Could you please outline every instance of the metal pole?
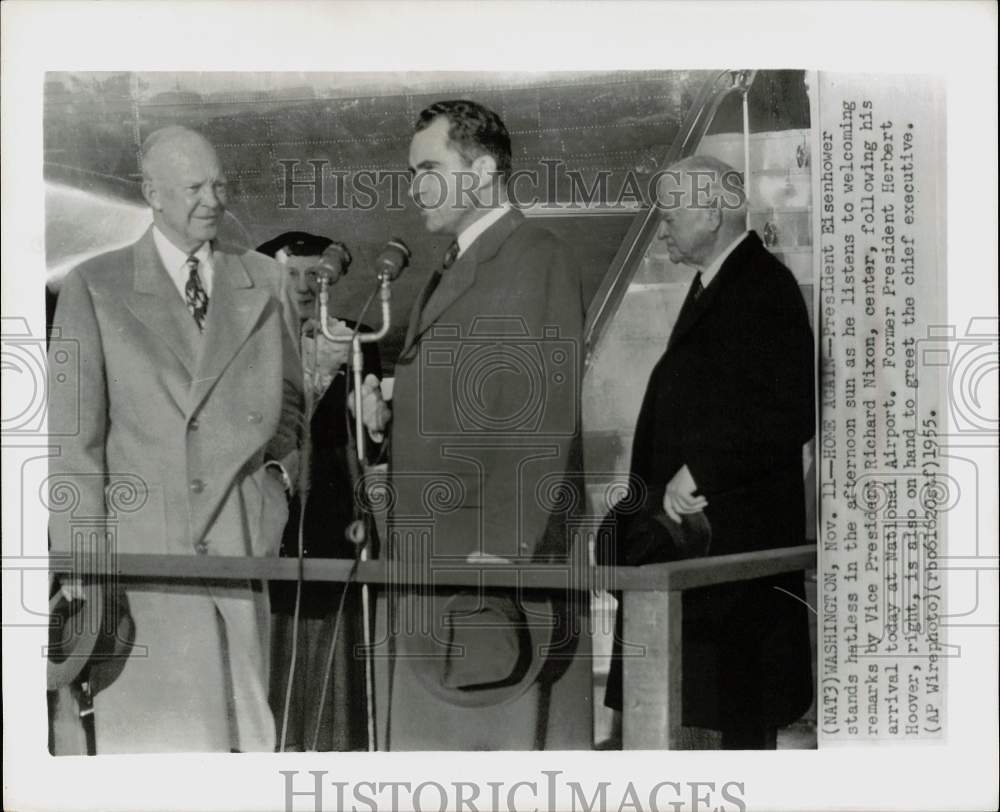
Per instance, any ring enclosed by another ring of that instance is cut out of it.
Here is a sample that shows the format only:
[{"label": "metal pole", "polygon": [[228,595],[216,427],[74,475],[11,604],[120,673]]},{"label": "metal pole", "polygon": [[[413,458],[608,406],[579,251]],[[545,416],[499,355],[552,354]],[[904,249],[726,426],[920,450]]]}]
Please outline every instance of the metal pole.
[{"label": "metal pole", "polygon": [[[342,343],[350,342],[352,346],[352,367],[354,387],[355,437],[356,449],[359,467],[364,468],[366,456],[365,429],[363,417],[363,361],[362,344],[378,341],[388,333],[391,325],[390,290],[391,280],[387,272],[379,276],[379,291],[381,303],[381,326],[377,332],[361,333],[358,326],[350,337],[333,335],[328,328],[329,283],[326,278],[321,279],[319,300],[320,305],[319,326],[324,337],[333,342]],[[376,734],[374,692],[373,655],[370,615],[370,597],[368,584],[361,584],[363,622],[363,635],[365,643],[365,677],[368,735],[368,750],[373,753],[376,749]],[[360,561],[368,561],[369,534],[365,525],[365,532],[361,542]],[[361,508],[367,512],[366,498]],[[356,492],[356,498],[365,498]]]},{"label": "metal pole", "polygon": [[742,96],[743,130],[744,162],[744,188],[747,199],[747,203],[745,207],[745,226],[748,231],[751,227],[751,208],[749,198],[751,184],[750,147],[750,139],[749,108],[748,104],[749,84],[743,89]]}]

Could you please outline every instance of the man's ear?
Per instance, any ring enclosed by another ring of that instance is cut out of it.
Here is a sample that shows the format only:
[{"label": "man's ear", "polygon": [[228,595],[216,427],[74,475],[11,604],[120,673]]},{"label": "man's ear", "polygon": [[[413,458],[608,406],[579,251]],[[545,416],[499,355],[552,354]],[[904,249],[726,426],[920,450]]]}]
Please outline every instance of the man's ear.
[{"label": "man's ear", "polygon": [[158,192],[153,182],[148,179],[143,179],[141,188],[143,196],[148,205],[154,210],[159,211],[161,208]]},{"label": "man's ear", "polygon": [[723,221],[723,215],[721,206],[717,203],[706,210],[706,221],[711,231],[718,231],[722,225]]},{"label": "man's ear", "polygon": [[475,158],[472,163],[472,168],[479,178],[479,189],[488,188],[495,180],[497,176],[497,163],[495,157],[486,153]]}]

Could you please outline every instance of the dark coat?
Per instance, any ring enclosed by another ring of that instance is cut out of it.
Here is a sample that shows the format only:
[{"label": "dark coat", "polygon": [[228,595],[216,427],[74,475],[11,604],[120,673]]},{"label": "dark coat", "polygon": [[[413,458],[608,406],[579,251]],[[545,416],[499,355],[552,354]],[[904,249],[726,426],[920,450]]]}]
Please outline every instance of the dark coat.
[{"label": "dark coat", "polygon": [[567,248],[551,233],[525,220],[521,213],[513,210],[487,229],[452,266],[429,298],[425,290],[417,297],[403,349],[395,368],[390,474],[395,498],[389,525],[398,527],[428,521],[433,525],[434,554],[464,557],[473,551],[526,560],[564,552],[563,512],[554,508],[553,498],[567,472],[578,469],[580,371],[582,367],[583,302],[579,276],[569,263]]},{"label": "dark coat", "polygon": [[[338,626],[337,613],[345,587],[341,583],[309,582],[302,584],[296,678],[286,732],[286,747],[311,749],[313,741],[318,751],[367,750],[364,659],[355,649],[363,642],[363,613],[359,584],[349,584]],[[345,530],[355,516],[354,495],[357,473],[353,416],[347,408],[347,397],[354,397],[350,368],[344,365],[316,404],[310,423],[309,490],[303,526],[303,551],[306,558],[354,558],[359,550],[345,538]],[[269,583],[274,624],[270,700],[280,731],[290,666],[296,589],[295,581],[273,581]],[[281,549],[281,556],[297,557],[301,498],[297,494],[291,501]],[[381,360],[376,343],[365,343],[363,348],[363,373],[382,377]],[[321,714],[319,708],[335,625],[338,634]],[[378,462],[383,446],[366,437],[368,463]],[[356,327],[356,322],[345,320],[347,327]],[[362,333],[371,329],[362,325]]]},{"label": "dark coat", "polygon": [[[354,418],[347,408],[347,397],[353,397],[352,374],[348,365],[344,365],[316,404],[310,423],[309,494],[304,526],[304,544],[306,557],[335,558],[354,558],[356,547],[344,538],[344,530],[354,517],[353,482],[355,462]],[[299,500],[298,495],[292,499],[289,519],[282,542],[281,556],[297,557]],[[373,374],[381,379],[382,372],[380,355],[376,343],[362,344],[363,356],[363,375]],[[369,463],[377,462],[383,446],[366,437],[366,456]],[[354,329],[356,322],[343,320],[347,327]],[[370,332],[370,328],[363,326],[361,332]]]},{"label": "dark coat", "polygon": [[[393,499],[389,520],[388,556],[423,572],[464,562],[470,553],[484,553],[517,561],[564,560],[570,552],[565,513],[578,500],[580,379],[584,309],[579,275],[570,263],[567,245],[514,210],[486,229],[442,276],[439,286],[430,281],[415,301],[403,350],[395,368],[390,476]],[[579,644],[578,625],[588,608],[584,600],[574,602],[495,590],[469,596],[438,588],[403,594],[388,612],[397,631],[391,642],[399,654],[380,679],[387,693],[389,749],[484,749],[577,748],[590,741],[590,671],[587,656],[571,659]],[[483,615],[451,627],[448,605],[476,606]]]},{"label": "dark coat", "polygon": [[[651,373],[635,431],[631,472],[634,480],[645,484],[644,509],[627,517],[614,512],[609,520],[618,524],[616,538],[628,538],[633,523],[661,510],[666,484],[685,463],[709,505],[704,511],[713,531],[709,556],[801,545],[806,539],[802,446],[814,435],[814,344],[802,295],[792,273],[766,250],[754,232],[735,248],[698,300],[686,302],[664,354]],[[809,706],[812,695],[808,618],[802,572],[765,579],[688,591],[684,597],[684,725],[722,729],[747,723],[775,727],[794,722]],[[621,616],[606,703],[621,708]],[[624,563],[629,550],[607,547],[598,554],[605,563]],[[674,557],[673,551],[665,550],[662,561]]]}]

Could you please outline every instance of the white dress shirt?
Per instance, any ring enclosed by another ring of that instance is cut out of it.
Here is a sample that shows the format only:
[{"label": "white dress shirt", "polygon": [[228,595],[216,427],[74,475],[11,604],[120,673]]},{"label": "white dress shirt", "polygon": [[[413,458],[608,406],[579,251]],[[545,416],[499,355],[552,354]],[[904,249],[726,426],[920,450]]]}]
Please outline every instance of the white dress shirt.
[{"label": "white dress shirt", "polygon": [[718,272],[723,264],[730,255],[742,242],[748,235],[750,231],[744,231],[719,254],[701,273],[701,283],[703,288],[707,288]]},{"label": "white dress shirt", "polygon": [[[186,304],[187,300],[185,289],[190,273],[187,267],[188,255],[175,246],[158,228],[153,226],[153,237],[160,259],[175,285],[182,299]],[[213,269],[211,242],[205,242],[194,252],[194,256],[199,260],[198,273],[206,293],[211,299],[214,267]]]},{"label": "white dress shirt", "polygon": [[511,204],[507,201],[497,208],[490,211],[484,216],[470,225],[458,235],[456,239],[459,249],[456,259],[462,256],[465,252],[479,236],[511,210]]}]

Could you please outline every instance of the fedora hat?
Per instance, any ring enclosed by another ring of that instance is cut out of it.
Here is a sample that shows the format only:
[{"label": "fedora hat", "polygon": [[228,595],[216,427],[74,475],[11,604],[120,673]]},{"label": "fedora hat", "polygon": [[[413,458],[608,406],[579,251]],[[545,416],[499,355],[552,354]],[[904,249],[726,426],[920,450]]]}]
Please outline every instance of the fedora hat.
[{"label": "fedora hat", "polygon": [[524,694],[537,680],[545,664],[547,653],[554,648],[556,629],[563,627],[555,602],[543,597],[532,597],[501,589],[477,590],[439,591],[430,594],[410,592],[398,597],[397,612],[409,613],[410,618],[427,618],[429,626],[416,625],[412,631],[396,634],[396,655],[407,660],[411,669],[430,692],[448,703],[463,707],[481,707],[509,702]]},{"label": "fedora hat", "polygon": [[682,514],[680,522],[673,520],[662,511],[652,514],[639,514],[628,523],[625,538],[622,563],[628,566],[637,566],[653,563],[667,562],[707,556],[710,552],[712,539],[712,527],[702,511],[690,514]]},{"label": "fedora hat", "polygon": [[82,585],[83,599],[69,600],[60,589],[49,599],[49,640],[47,650],[47,690],[53,691],[70,684],[79,678],[85,667],[91,664],[91,692],[95,694],[114,680],[123,668],[135,636],[134,622],[127,610],[124,594],[117,590],[107,588],[97,581],[85,581]]}]

